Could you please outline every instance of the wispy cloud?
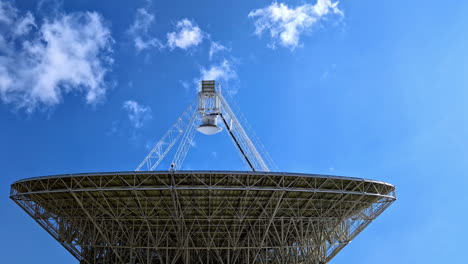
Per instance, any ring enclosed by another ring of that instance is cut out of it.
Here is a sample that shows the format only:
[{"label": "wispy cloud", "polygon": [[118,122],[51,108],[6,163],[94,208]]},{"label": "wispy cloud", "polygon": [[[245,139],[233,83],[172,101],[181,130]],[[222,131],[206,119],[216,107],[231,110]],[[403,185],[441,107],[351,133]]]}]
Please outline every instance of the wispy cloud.
[{"label": "wispy cloud", "polygon": [[220,64],[216,64],[212,65],[208,68],[207,69],[202,67],[200,70],[201,75],[200,80],[207,80],[228,81],[237,78],[237,74],[233,67],[232,63],[229,61],[225,59]]},{"label": "wispy cloud", "polygon": [[37,25],[33,15],[29,12],[22,16],[16,8],[10,4],[2,1],[0,5],[0,69],[0,99],[5,103],[13,104],[17,108],[23,108],[30,112],[42,105],[47,106],[52,106],[61,102],[63,94],[70,93],[85,93],[86,102],[90,104],[95,103],[104,96],[108,87],[105,81],[105,76],[112,62],[111,53],[112,40],[110,31],[99,14],[95,12],[87,12],[63,13],[53,18],[45,19],[41,25]]},{"label": "wispy cloud", "polygon": [[16,36],[21,36],[27,34],[32,28],[36,28],[35,20],[33,16],[30,12],[27,12],[26,15],[21,18],[16,20],[16,25],[14,25],[13,34]]},{"label": "wispy cloud", "polygon": [[213,41],[212,41],[210,46],[209,55],[209,59],[211,60],[214,54],[221,51],[229,51],[231,50],[217,42]]},{"label": "wispy cloud", "polygon": [[138,52],[148,49],[152,48],[156,48],[160,49],[164,46],[157,38],[153,37],[148,33],[155,20],[154,14],[150,13],[146,8],[139,8],[136,12],[135,19],[133,23],[128,30],[129,35],[133,40],[135,48]]},{"label": "wispy cloud", "polygon": [[239,79],[236,71],[235,66],[231,60],[224,59],[219,63],[211,64],[208,68],[202,67],[200,69],[200,75],[198,79],[194,79],[194,83],[199,84],[203,80],[215,80],[222,85],[223,91],[233,95],[237,93],[239,88]]},{"label": "wispy cloud", "polygon": [[195,24],[191,21],[185,18],[177,22],[176,27],[176,31],[167,33],[167,38],[168,40],[167,45],[171,50],[175,48],[187,49],[191,47],[199,45],[202,41],[204,37],[203,31]]},{"label": "wispy cloud", "polygon": [[326,16],[333,14],[341,17],[344,13],[338,7],[338,2],[332,2],[332,0],[317,0],[316,4],[305,4],[295,7],[288,7],[287,4],[274,2],[269,6],[251,11],[248,16],[255,19],[255,34],[261,36],[265,30],[270,33],[273,40],[270,46],[274,48],[277,41],[284,46],[293,49],[297,47],[300,43],[300,35],[310,29]]},{"label": "wispy cloud", "polygon": [[209,38],[209,35],[202,31],[198,25],[194,21],[187,18],[183,18],[176,23],[174,30],[166,34],[167,42],[164,43],[161,41],[151,33],[152,29],[155,25],[155,15],[150,11],[151,1],[147,1],[146,6],[136,10],[135,19],[127,31],[129,36],[132,38],[135,49],[139,52],[146,50],[156,49],[161,50],[168,48],[171,51],[177,48],[188,50],[189,48],[197,46],[202,43],[204,38]]},{"label": "wispy cloud", "polygon": [[0,1],[0,22],[3,23],[10,24],[14,22],[16,20],[18,11],[16,8],[9,3],[7,2]]},{"label": "wispy cloud", "polygon": [[131,100],[130,100],[123,102],[123,108],[127,111],[129,120],[135,128],[139,128],[143,126],[144,123],[152,118],[151,109],[149,106],[145,106],[141,105],[135,101]]},{"label": "wispy cloud", "polygon": [[179,80],[179,82],[182,86],[184,88],[185,92],[189,92],[191,84],[190,82],[183,80]]}]

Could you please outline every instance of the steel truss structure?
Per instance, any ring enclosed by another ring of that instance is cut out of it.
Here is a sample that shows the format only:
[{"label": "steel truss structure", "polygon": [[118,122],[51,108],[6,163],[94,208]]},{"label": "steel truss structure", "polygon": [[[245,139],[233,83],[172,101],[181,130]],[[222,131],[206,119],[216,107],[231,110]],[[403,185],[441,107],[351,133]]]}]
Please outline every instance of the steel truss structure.
[{"label": "steel truss structure", "polygon": [[[213,80],[202,81],[198,97],[183,113],[133,172],[98,173],[51,176],[21,180],[12,184],[10,197],[83,264],[195,264],[202,263],[235,264],[240,263],[285,264],[321,264],[329,262],[332,258],[395,200],[395,187],[386,183],[364,179],[322,175],[269,172],[275,165],[268,156],[263,157]],[[197,130],[206,135],[213,135],[223,130],[218,121],[231,138],[250,171],[180,171]],[[154,171],[171,150],[178,143],[169,171]]]},{"label": "steel truss structure", "polygon": [[291,263],[312,264],[327,263],[344,247],[395,200],[395,186],[386,183],[364,179],[323,175],[261,172],[203,171],[146,171],[64,175],[33,178],[17,181],[12,185],[10,198],[22,208],[83,264],[115,263],[119,264],[188,263]]},{"label": "steel truss structure", "polygon": [[248,169],[255,171],[270,171],[270,168],[277,168],[271,159],[264,153],[267,159],[263,158],[259,151],[230,106],[227,101],[221,93],[221,89],[213,79],[206,81],[202,81],[199,93],[196,101],[192,102],[172,126],[155,145],[144,159],[137,167],[134,171],[154,171],[164,158],[166,157],[173,147],[178,146],[172,161],[172,170],[179,170],[191,146],[197,127],[203,126],[205,122],[210,122],[209,127],[219,132],[222,129],[218,127],[218,119],[229,135],[240,154],[242,159],[246,164]]}]

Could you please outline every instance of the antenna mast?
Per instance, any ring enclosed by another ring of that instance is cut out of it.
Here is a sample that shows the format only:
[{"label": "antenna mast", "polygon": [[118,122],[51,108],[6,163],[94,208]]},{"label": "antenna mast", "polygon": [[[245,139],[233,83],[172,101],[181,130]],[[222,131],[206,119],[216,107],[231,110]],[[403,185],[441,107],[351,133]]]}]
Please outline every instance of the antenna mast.
[{"label": "antenna mast", "polygon": [[136,169],[136,171],[145,170],[154,171],[176,143],[182,138],[174,157],[171,166],[171,170],[179,170],[192,144],[196,131],[206,135],[214,135],[224,130],[217,124],[220,117],[224,126],[243,159],[252,171],[270,171],[269,167],[264,160],[229,105],[226,100],[222,95],[219,83],[213,80],[203,80],[200,85],[200,89],[198,93],[196,107],[195,102],[190,105],[177,121],[156,144],[145,158]]}]

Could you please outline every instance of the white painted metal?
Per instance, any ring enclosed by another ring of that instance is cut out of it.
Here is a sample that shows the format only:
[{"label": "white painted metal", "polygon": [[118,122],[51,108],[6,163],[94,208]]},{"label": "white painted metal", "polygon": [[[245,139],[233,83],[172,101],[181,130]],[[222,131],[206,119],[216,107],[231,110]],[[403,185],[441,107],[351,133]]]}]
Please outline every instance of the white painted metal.
[{"label": "white painted metal", "polygon": [[176,170],[180,169],[192,143],[195,133],[195,129],[205,135],[213,135],[222,131],[222,128],[218,125],[218,121],[222,121],[234,144],[239,151],[242,158],[252,171],[270,171],[269,167],[264,160],[243,127],[226,100],[221,94],[219,85],[213,80],[202,81],[198,95],[197,110],[191,104],[178,120],[155,146],[137,168],[136,171],[140,171],[146,164],[146,169],[151,171],[155,169],[182,136],[182,139],[171,164],[171,169]]},{"label": "white painted metal", "polygon": [[[386,183],[364,179],[326,175],[268,172],[269,167],[265,162],[241,123],[213,81],[207,81],[199,94],[198,107],[193,102],[136,169],[154,170],[175,144],[179,142],[170,171],[118,172],[57,175],[20,180],[11,185],[10,198],[72,254],[82,264],[103,264],[107,263],[124,264],[230,264],[252,263],[267,264],[326,264],[349,243],[396,199],[394,186]],[[179,171],[192,143],[197,127],[209,125],[220,128],[217,121],[222,122],[245,161],[254,172],[224,171]]]},{"label": "white painted metal", "polygon": [[218,96],[221,102],[221,117],[226,121],[225,125],[228,130],[233,134],[232,138],[235,145],[237,145],[236,142],[240,145],[239,150],[245,153],[245,160],[248,164],[250,160],[252,169],[255,171],[257,170],[264,171],[270,171],[269,168],[246,132],[234,113],[229,105],[223,96],[219,92]]},{"label": "white painted metal", "polygon": [[188,125],[181,142],[178,148],[171,164],[173,170],[179,170],[181,167],[189,150],[190,147],[193,146],[193,139],[195,135],[195,129],[197,118],[197,113],[195,110],[192,115],[192,117]]},{"label": "white painted metal", "polygon": [[149,171],[155,170],[155,169],[164,158],[167,154],[177,142],[184,132],[192,126],[193,126],[192,117],[194,116],[195,108],[195,102],[192,102],[187,108],[181,116],[176,122],[164,135],[156,144],[145,158],[139,165],[135,170],[136,171],[146,170]]},{"label": "white painted metal", "polygon": [[357,178],[323,175],[288,173],[216,171],[159,171],[155,172],[119,172],[58,175],[21,180],[12,184],[10,198],[16,203],[83,264],[239,264],[244,263],[267,264],[326,264],[391,204],[395,201],[395,186],[386,183]]},{"label": "white painted metal", "polygon": [[[234,100],[229,92],[223,94],[224,99],[235,114],[236,118],[237,118],[252,142],[257,149],[264,161],[267,165],[270,171],[279,171],[278,167],[269,154],[265,147],[252,128],[240,109],[237,105],[235,100]],[[232,119],[228,126],[232,128]]]},{"label": "white painted metal", "polygon": [[217,125],[218,121],[218,116],[216,115],[208,115],[202,117],[202,124],[196,130],[206,135],[213,135],[218,133],[222,131],[222,128]]},{"label": "white painted metal", "polygon": [[223,129],[218,126],[218,117],[220,114],[220,102],[218,94],[219,94],[219,87],[216,87],[215,81],[202,81],[200,90],[198,94],[199,103],[198,104],[198,110],[200,114],[201,118],[201,123],[197,130],[202,133],[206,135],[213,135],[218,133]]}]

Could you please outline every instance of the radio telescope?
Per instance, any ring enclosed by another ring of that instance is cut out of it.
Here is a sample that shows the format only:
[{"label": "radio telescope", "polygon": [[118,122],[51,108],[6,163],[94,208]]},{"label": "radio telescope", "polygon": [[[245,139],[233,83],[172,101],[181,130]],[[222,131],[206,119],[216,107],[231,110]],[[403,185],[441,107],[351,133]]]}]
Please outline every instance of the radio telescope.
[{"label": "radio telescope", "polygon": [[[23,209],[82,264],[98,264],[111,263],[128,264],[249,263],[283,263],[320,264],[327,263],[395,200],[395,187],[389,183],[357,178],[311,174],[271,172],[272,162],[263,158],[226,101],[215,81],[202,81],[198,97],[166,133],[133,172],[84,173],[39,177],[21,180],[12,184],[10,198]],[[228,133],[250,171],[185,171],[180,169],[197,131],[208,136],[222,132]],[[176,145],[177,147],[169,170],[155,171],[161,162]]]}]

